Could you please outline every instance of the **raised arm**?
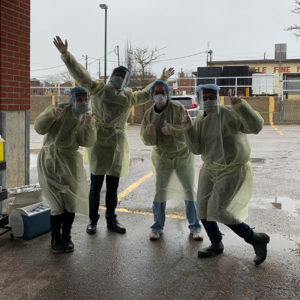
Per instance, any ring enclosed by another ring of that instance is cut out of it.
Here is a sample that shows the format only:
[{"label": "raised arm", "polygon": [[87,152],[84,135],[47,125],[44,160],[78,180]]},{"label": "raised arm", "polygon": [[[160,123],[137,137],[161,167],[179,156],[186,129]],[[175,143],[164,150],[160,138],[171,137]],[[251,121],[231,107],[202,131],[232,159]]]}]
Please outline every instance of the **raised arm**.
[{"label": "raised arm", "polygon": [[73,78],[82,86],[88,89],[88,90],[92,95],[95,94],[105,86],[105,84],[92,79],[90,75],[84,67],[76,61],[76,59],[72,56],[70,52],[68,52],[68,43],[66,39],[64,43],[59,36],[55,37],[53,42],[56,47],[61,54],[61,57],[68,69],[68,70]]}]

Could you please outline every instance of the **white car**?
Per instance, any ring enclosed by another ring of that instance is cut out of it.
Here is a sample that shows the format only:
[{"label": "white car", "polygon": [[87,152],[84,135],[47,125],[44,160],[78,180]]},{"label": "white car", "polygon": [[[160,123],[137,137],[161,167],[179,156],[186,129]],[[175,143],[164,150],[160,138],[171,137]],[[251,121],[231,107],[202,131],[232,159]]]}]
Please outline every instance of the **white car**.
[{"label": "white car", "polygon": [[199,104],[198,104],[196,95],[186,95],[184,96],[171,96],[172,101],[176,101],[181,103],[185,108],[188,112],[191,118],[194,119],[196,118],[199,112],[200,108]]}]

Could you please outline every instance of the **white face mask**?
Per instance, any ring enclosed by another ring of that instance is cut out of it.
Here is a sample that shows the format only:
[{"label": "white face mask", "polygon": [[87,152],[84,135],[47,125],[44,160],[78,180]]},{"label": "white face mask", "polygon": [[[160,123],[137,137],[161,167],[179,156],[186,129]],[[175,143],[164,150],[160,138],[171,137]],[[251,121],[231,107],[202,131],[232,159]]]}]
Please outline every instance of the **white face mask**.
[{"label": "white face mask", "polygon": [[165,96],[161,94],[158,94],[153,97],[154,102],[160,106],[164,105],[167,101],[167,96]]}]

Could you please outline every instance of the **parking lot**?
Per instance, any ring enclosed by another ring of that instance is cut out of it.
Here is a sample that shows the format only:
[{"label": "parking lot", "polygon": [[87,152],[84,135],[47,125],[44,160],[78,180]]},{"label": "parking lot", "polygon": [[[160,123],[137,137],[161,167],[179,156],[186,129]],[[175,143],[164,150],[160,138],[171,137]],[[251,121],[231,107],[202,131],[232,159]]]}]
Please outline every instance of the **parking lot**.
[{"label": "parking lot", "polygon": [[[260,134],[249,136],[252,148],[251,158],[255,179],[255,187],[247,223],[257,231],[267,232],[271,238],[268,257],[265,263],[258,267],[253,266],[253,249],[221,224],[220,229],[224,235],[224,254],[215,258],[200,261],[197,257],[197,250],[210,244],[205,233],[203,242],[196,242],[189,237],[183,202],[169,201],[167,205],[167,215],[166,226],[163,238],[156,242],[150,242],[148,238],[152,221],[151,207],[154,195],[154,186],[150,158],[151,147],[144,146],[139,137],[139,125],[128,126],[128,133],[131,150],[131,163],[129,175],[120,181],[118,214],[120,222],[126,226],[128,232],[124,235],[108,232],[102,208],[97,234],[91,237],[84,232],[88,220],[87,216],[77,215],[73,227],[74,254],[53,255],[49,248],[50,234],[46,234],[29,241],[19,240],[10,241],[8,234],[0,237],[1,266],[0,279],[0,299],[169,299],[300,299],[300,238],[299,234],[300,216],[300,126],[293,125],[272,127],[266,125]],[[31,127],[31,183],[37,183],[36,162],[37,155],[42,143],[42,137],[37,135]],[[196,164],[197,174],[201,165],[201,158],[197,157]],[[104,200],[105,186],[101,194],[101,204]]]}]

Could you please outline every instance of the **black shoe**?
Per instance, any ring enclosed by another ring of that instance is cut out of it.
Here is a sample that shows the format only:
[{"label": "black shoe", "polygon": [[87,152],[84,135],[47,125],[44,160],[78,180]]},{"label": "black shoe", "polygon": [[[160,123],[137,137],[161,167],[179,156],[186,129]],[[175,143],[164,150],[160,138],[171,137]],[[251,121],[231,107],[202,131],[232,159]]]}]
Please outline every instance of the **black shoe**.
[{"label": "black shoe", "polygon": [[74,245],[71,239],[71,236],[67,237],[63,237],[62,239],[64,251],[68,253],[69,252],[73,252],[74,250]]},{"label": "black shoe", "polygon": [[63,253],[64,251],[64,247],[62,242],[60,238],[61,237],[52,237],[51,242],[51,246],[52,252],[56,254]]},{"label": "black shoe", "polygon": [[89,234],[95,234],[97,231],[97,223],[90,221],[91,222],[87,225],[86,232]]},{"label": "black shoe", "polygon": [[126,228],[122,225],[119,223],[117,219],[111,221],[107,221],[107,228],[115,232],[124,234],[125,232],[126,234]]},{"label": "black shoe", "polygon": [[267,256],[267,244],[269,243],[270,239],[270,238],[267,234],[263,233],[254,233],[253,235],[253,239],[252,243],[256,255],[253,261],[254,261],[255,265],[258,265],[265,261],[265,260]]},{"label": "black shoe", "polygon": [[223,253],[224,247],[222,242],[221,242],[217,244],[212,244],[212,245],[206,248],[204,248],[198,251],[198,258],[203,258],[212,257],[217,255]]}]

